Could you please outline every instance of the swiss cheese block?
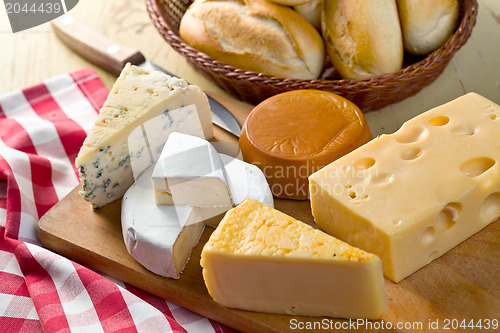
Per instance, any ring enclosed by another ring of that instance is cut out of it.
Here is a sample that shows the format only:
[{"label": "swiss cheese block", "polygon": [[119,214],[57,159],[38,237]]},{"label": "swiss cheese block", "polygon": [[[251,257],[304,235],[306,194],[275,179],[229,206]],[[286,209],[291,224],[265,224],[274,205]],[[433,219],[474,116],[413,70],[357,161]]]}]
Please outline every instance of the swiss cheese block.
[{"label": "swiss cheese block", "polygon": [[[122,200],[121,215],[121,222],[124,241],[129,254],[148,270],[165,277],[177,279],[188,261],[193,248],[197,243],[205,225],[216,227],[229,207],[219,207],[207,208],[188,206],[156,205],[154,199],[154,192],[151,179],[154,166],[148,168],[126,192]],[[247,198],[253,198],[269,206],[273,206],[273,198],[264,176],[258,168],[230,156],[221,154],[221,158],[227,171],[231,186],[231,195],[238,205]],[[211,193],[198,193],[204,197],[210,197]]]},{"label": "swiss cheese block", "polygon": [[264,173],[269,183],[274,197],[303,200],[308,199],[308,176],[338,158],[362,145],[372,138],[370,130],[360,109],[347,99],[330,92],[315,90],[297,90],[279,94],[264,100],[252,110],[244,124],[239,142],[244,160],[258,166]]},{"label": "swiss cheese block", "polygon": [[169,134],[175,131],[209,138],[213,137],[213,129],[207,96],[199,87],[187,84],[184,80],[171,77],[157,71],[147,71],[127,63],[111,90],[106,101],[101,109],[94,126],[89,132],[75,161],[82,185],[82,197],[90,202],[93,208],[99,208],[121,197],[134,181],[146,168],[154,163],[160,154]]},{"label": "swiss cheese block", "polygon": [[394,134],[380,136],[372,141],[310,176],[311,205],[315,221],[323,230],[353,245],[376,254],[382,259],[385,277],[398,282],[432,261],[500,217],[500,106],[475,93],[470,93],[424,113],[408,121]]},{"label": "swiss cheese block", "polygon": [[189,205],[201,207],[222,207],[231,208],[233,204],[230,192],[229,181],[224,165],[216,149],[206,140],[190,135],[179,133],[171,133],[155,166],[152,176],[156,204],[174,205]]},{"label": "swiss cheese block", "polygon": [[351,246],[330,236],[325,233],[255,200],[248,199],[227,213],[202,250],[201,262],[204,281],[210,294],[216,302],[231,308],[270,313],[296,315],[375,319],[387,314],[387,308],[381,262],[377,256]]}]

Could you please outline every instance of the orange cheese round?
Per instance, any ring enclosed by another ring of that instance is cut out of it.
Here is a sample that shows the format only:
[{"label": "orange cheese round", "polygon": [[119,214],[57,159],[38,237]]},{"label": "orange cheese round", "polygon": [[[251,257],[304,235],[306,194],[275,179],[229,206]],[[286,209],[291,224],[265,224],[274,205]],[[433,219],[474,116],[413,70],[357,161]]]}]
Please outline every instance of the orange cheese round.
[{"label": "orange cheese round", "polygon": [[334,93],[317,90],[295,90],[270,97],[259,104],[251,111],[243,127],[239,143],[244,160],[258,166],[264,173],[274,196],[280,198],[304,200],[309,198],[308,179],[309,175],[372,139],[372,135],[361,110],[354,104],[348,100]]}]

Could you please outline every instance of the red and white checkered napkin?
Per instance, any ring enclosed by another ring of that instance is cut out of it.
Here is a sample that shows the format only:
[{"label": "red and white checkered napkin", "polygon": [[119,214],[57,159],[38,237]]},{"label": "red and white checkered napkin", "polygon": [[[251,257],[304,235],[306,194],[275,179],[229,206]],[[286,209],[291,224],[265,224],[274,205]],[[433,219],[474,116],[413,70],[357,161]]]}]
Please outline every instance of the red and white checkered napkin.
[{"label": "red and white checkered napkin", "polygon": [[78,176],[74,161],[82,143],[93,124],[99,109],[107,97],[108,91],[92,69],[87,69],[55,78],[38,85],[0,97],[0,332],[63,332],[70,331],[103,332],[233,332],[229,328],[124,283],[99,274],[42,247],[36,237],[36,224],[41,216],[78,184]]}]

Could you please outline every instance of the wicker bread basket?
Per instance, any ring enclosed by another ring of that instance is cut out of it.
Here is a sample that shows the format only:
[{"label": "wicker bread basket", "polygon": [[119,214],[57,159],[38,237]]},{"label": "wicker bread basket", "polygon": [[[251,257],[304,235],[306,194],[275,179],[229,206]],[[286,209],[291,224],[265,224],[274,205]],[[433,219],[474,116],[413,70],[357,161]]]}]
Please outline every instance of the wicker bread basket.
[{"label": "wicker bread basket", "polygon": [[365,79],[353,80],[340,79],[337,73],[326,58],[320,79],[314,80],[291,79],[270,76],[265,74],[238,69],[218,61],[184,43],[179,35],[179,26],[182,16],[193,0],[146,0],[146,7],[155,27],[167,42],[190,63],[204,73],[223,89],[242,100],[255,104],[275,94],[296,89],[317,89],[334,92],[350,100],[360,107],[365,112],[380,109],[388,105],[402,100],[417,93],[424,87],[433,82],[442,72],[453,56],[466,42],[470,36],[476,21],[478,5],[476,0],[460,0],[459,24],[453,35],[438,49],[426,57],[413,57],[406,54],[404,67],[401,71]]}]

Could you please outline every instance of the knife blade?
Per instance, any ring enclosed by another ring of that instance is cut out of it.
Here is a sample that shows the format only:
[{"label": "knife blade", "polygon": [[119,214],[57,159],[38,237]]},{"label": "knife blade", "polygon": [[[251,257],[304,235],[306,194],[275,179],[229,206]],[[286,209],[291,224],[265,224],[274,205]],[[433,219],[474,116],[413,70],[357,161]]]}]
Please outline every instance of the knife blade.
[{"label": "knife blade", "polygon": [[[158,66],[145,58],[139,50],[119,44],[106,36],[102,35],[80,21],[74,15],[64,15],[52,21],[53,30],[61,41],[76,53],[95,64],[99,65],[114,74],[119,75],[123,68],[128,62],[144,69],[155,70],[161,71],[170,76],[176,76],[171,73]],[[241,135],[241,126],[233,114],[224,106],[207,93],[212,115],[212,122],[219,127],[238,137]]]}]

